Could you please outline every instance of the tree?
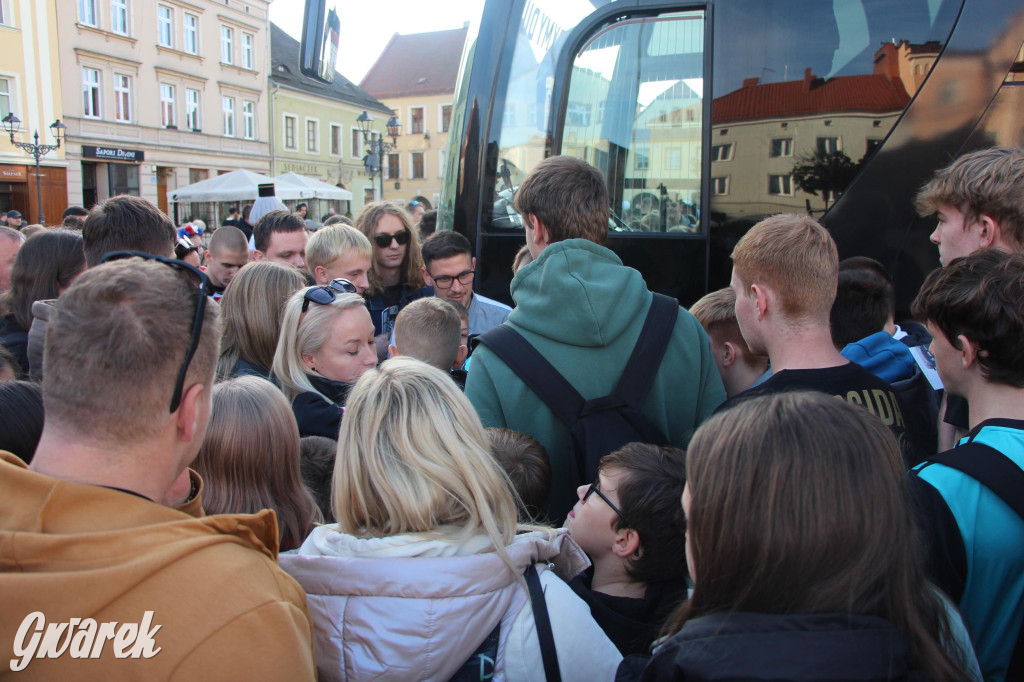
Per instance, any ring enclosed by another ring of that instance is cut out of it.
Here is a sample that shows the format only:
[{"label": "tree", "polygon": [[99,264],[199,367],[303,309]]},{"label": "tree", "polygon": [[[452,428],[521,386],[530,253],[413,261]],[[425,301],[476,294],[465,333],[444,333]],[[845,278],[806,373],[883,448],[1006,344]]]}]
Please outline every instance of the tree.
[{"label": "tree", "polygon": [[818,149],[813,155],[800,157],[792,172],[793,181],[803,191],[815,196],[820,192],[824,200],[826,211],[831,203],[838,198],[858,172],[860,164],[855,163],[843,151],[825,152]]}]

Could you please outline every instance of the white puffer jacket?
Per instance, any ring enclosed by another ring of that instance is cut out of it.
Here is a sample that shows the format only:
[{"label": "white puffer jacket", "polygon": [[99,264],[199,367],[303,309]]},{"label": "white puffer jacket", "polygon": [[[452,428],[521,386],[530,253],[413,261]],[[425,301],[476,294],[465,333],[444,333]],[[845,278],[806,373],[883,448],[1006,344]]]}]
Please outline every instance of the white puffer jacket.
[{"label": "white puffer jacket", "polygon": [[[280,565],[304,587],[314,624],[317,663],[320,680],[449,680],[500,621],[499,645],[493,680],[511,682],[544,680],[543,664],[528,591],[494,551],[486,536],[477,536],[461,544],[414,535],[364,540],[340,532],[335,524],[315,529],[297,552],[280,555]],[[562,679],[594,682],[613,679],[622,656],[591,617],[589,609],[556,574],[546,569],[549,561],[564,575],[571,576],[585,568],[586,556],[561,530],[552,540],[538,532],[518,535],[506,550],[520,575],[531,564],[537,563],[554,636]]]}]

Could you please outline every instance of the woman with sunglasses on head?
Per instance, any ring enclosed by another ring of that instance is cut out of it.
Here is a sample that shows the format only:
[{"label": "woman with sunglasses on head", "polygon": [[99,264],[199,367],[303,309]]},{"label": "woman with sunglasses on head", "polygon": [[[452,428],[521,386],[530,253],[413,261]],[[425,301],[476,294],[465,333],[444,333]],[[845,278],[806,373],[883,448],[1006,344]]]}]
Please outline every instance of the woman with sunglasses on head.
[{"label": "woman with sunglasses on head", "polygon": [[[337,523],[315,528],[296,553],[279,556],[279,563],[306,589],[313,623],[320,680],[545,680],[541,641],[550,642],[562,680],[611,680],[622,657],[593,620],[585,603],[548,567],[548,561],[568,576],[580,568],[581,551],[563,533],[541,528],[517,535],[517,508],[510,482],[489,452],[489,440],[472,406],[446,373],[411,358],[398,357],[365,374],[354,387],[341,428],[334,471],[333,497]],[[537,612],[548,616],[535,620],[530,584],[537,593]],[[545,622],[550,623],[551,639],[537,634]]]},{"label": "woman with sunglasses on head", "polygon": [[368,370],[376,366],[377,358],[374,343],[374,329],[362,298],[355,293],[356,287],[345,279],[335,279],[331,285],[305,288],[295,293],[286,305],[272,368],[292,406],[301,436],[321,436],[337,439],[343,411],[351,385]]},{"label": "woman with sunglasses on head", "polygon": [[377,343],[378,359],[387,359],[387,350],[395,320],[401,309],[416,299],[433,295],[433,289],[425,285],[422,273],[422,259],[418,237],[408,212],[400,206],[382,201],[366,205],[356,218],[355,225],[373,244],[373,256],[369,278],[369,288],[365,293]]},{"label": "woman with sunglasses on head", "polygon": [[[898,442],[880,419],[863,409],[822,393],[795,392],[750,399],[710,418],[693,436],[686,455],[686,486],[681,500],[686,518],[685,555],[694,587],[690,598],[671,616],[665,629],[671,633],[642,672],[641,680],[786,680],[790,682],[904,680],[952,681],[981,678],[962,620],[924,575],[923,556],[905,487],[903,465]],[[635,679],[634,659],[626,659],[616,679]]]}]

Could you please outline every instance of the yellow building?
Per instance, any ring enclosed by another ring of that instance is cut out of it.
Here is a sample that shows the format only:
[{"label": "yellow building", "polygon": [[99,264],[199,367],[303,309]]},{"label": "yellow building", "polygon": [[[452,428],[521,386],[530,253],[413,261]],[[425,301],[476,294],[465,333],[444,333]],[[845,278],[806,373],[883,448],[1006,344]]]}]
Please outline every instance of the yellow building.
[{"label": "yellow building", "polygon": [[360,84],[362,88],[395,111],[402,125],[396,148],[386,159],[384,164],[387,198],[400,198],[408,201],[417,196],[427,198],[436,209],[440,197],[452,104],[461,57],[468,29],[464,27],[460,29],[405,35],[395,34]]},{"label": "yellow building", "polygon": [[376,199],[379,183],[371,182],[363,164],[364,148],[362,134],[356,119],[365,111],[377,121],[376,128],[382,132],[385,123],[392,115],[392,110],[336,72],[334,83],[325,84],[304,76],[298,70],[300,43],[275,24],[270,25],[272,64],[270,77],[271,175],[293,172],[347,189],[353,194],[350,202],[309,201],[309,218],[318,221],[331,207],[341,214],[351,213],[354,217],[364,204]]},{"label": "yellow building", "polygon": [[[33,0],[0,0],[0,43],[3,47],[3,56],[0,62],[0,119],[12,113],[21,121],[20,132],[14,136],[17,142],[32,143],[34,133],[38,131],[40,145],[52,145],[56,142],[48,127],[57,120],[64,118],[58,63],[56,16],[56,3]],[[35,158],[11,144],[7,131],[3,129],[0,144],[0,211],[18,210],[27,224],[40,221],[41,208],[47,224],[60,224],[62,211],[67,207],[67,181],[65,147],[51,151],[40,159],[39,187],[42,195],[42,208],[37,200]]]}]

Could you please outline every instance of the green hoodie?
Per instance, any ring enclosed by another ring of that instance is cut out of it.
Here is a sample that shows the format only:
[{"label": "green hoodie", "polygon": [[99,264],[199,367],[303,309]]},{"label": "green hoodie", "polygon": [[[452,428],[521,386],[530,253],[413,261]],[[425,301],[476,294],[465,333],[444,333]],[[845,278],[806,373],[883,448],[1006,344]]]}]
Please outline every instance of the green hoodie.
[{"label": "green hoodie", "polygon": [[[638,338],[653,297],[639,272],[625,266],[611,250],[584,239],[570,239],[548,246],[535,261],[521,268],[511,283],[511,292],[516,305],[506,321],[540,352],[588,400],[609,394],[615,387]],[[483,344],[475,351],[465,391],[486,427],[504,427],[532,435],[547,448],[551,461],[552,487],[546,510],[550,521],[560,521],[577,500],[572,473],[568,429],[524,383]],[[727,398],[713,359],[708,339],[695,317],[681,309],[666,354],[643,407],[643,413],[675,446],[685,447],[697,426]]]}]

